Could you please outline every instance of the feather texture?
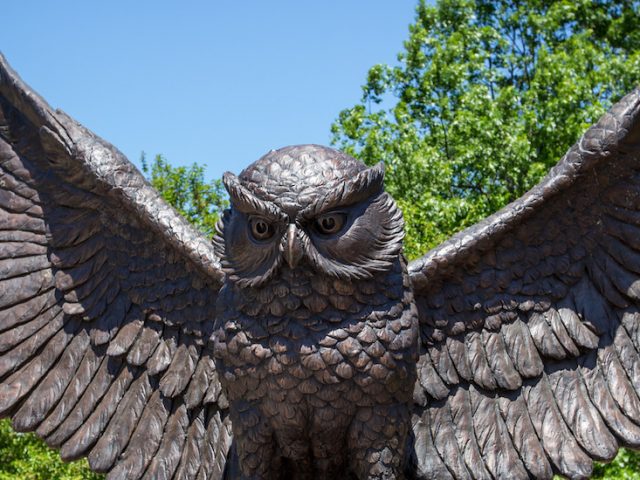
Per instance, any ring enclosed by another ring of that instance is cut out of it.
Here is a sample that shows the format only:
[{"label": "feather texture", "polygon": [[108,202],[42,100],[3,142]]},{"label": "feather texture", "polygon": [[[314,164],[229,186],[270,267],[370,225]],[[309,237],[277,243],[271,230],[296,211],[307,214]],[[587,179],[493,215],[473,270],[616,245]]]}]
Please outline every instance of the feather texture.
[{"label": "feather texture", "polygon": [[72,340],[65,350],[56,366],[49,371],[47,375],[13,416],[13,427],[18,431],[33,431],[60,399],[77,370],[89,344],[89,338],[85,330],[81,330]]},{"label": "feather texture", "polygon": [[[509,206],[412,263],[403,279],[400,257],[403,232],[400,210],[382,188],[383,168],[367,168],[338,154],[335,168],[350,164],[340,175],[327,170],[324,194],[312,198],[296,190],[305,203],[294,211],[277,171],[298,152],[322,147],[294,147],[263,157],[277,185],[266,185],[256,169],[224,178],[236,209],[221,219],[226,232],[247,224],[249,216],[259,214],[290,231],[287,240],[264,248],[245,242],[226,243],[225,269],[240,288],[263,286],[262,294],[248,295],[238,309],[265,320],[249,332],[261,341],[253,344],[239,333],[228,339],[234,368],[216,370],[211,335],[217,312],[215,305],[225,274],[213,246],[172,210],[118,151],[62,113],[54,111],[17,77],[0,55],[0,415],[11,416],[16,429],[35,430],[68,459],[88,455],[91,467],[114,478],[216,478],[237,473],[238,462],[257,470],[266,453],[233,448],[228,397],[234,404],[238,431],[273,440],[266,421],[245,400],[273,394],[274,414],[298,423],[304,416],[294,407],[305,398],[321,426],[332,425],[351,402],[375,402],[385,389],[400,389],[391,372],[415,344],[406,332],[418,315],[421,339],[407,462],[415,478],[550,478],[555,473],[578,479],[591,475],[592,459],[611,460],[620,445],[640,447],[640,113],[640,89],[624,98],[580,139],[537,187]],[[366,408],[356,414],[364,419],[352,435],[373,443],[391,429],[403,430],[402,415],[378,416]],[[305,255],[311,266],[329,276],[330,282],[277,281],[276,273],[285,266]],[[336,241],[321,237],[311,224],[336,207],[347,210],[345,233]],[[272,384],[252,372],[235,391],[222,391],[221,382],[246,374],[236,367],[264,362],[269,365]],[[337,326],[347,315],[366,310],[371,325]],[[322,339],[293,351],[305,335],[313,336],[328,324],[337,327]],[[390,450],[370,454],[375,465],[400,465]],[[402,282],[374,284],[377,273],[393,271]],[[233,333],[237,317],[226,311],[222,324]],[[295,442],[277,438],[280,448],[296,448]],[[389,307],[391,299],[411,308]],[[341,386],[352,380],[353,390],[341,391]]]},{"label": "feather texture", "polygon": [[[438,399],[438,410],[450,406],[467,415],[431,417],[430,431],[436,440],[454,429],[464,445],[478,445],[481,458],[466,451],[450,449],[440,458],[451,472],[460,472],[460,459],[465,458],[471,472],[481,471],[477,465],[483,464],[493,478],[551,478],[554,472],[576,479],[590,476],[592,459],[606,461],[614,457],[620,445],[636,446],[640,441],[638,428],[640,408],[640,241],[640,186],[637,172],[640,167],[640,90],[636,90],[619,102],[571,148],[549,175],[525,196],[479,224],[459,234],[409,266],[421,324],[425,351],[418,365],[439,354],[445,342],[460,378],[454,383],[450,374],[435,396],[422,381],[414,397],[417,404],[424,405]],[[472,407],[469,411],[459,399],[468,395]],[[458,478],[465,478],[465,473],[453,473]]]},{"label": "feather texture", "polygon": [[[171,209],[118,151],[62,113],[54,111],[17,76],[0,55],[0,415],[12,417],[14,427],[21,431],[34,430],[51,445],[59,447],[65,460],[89,455],[91,467],[120,479],[118,472],[128,472],[127,478],[140,478],[146,473],[151,478],[171,478],[188,446],[193,450],[196,436],[189,441],[187,432],[202,431],[203,418],[220,410],[219,403],[204,404],[205,393],[216,381],[211,352],[202,346],[202,338],[208,336],[206,322],[215,320],[215,301],[224,276],[210,242]],[[210,447],[223,469],[229,441],[225,440],[219,446],[212,440]],[[194,375],[205,385],[189,389],[189,407],[202,413],[193,416],[181,398]],[[162,388],[177,398],[174,404],[160,393],[162,371]],[[191,453],[189,464],[200,461]]]}]

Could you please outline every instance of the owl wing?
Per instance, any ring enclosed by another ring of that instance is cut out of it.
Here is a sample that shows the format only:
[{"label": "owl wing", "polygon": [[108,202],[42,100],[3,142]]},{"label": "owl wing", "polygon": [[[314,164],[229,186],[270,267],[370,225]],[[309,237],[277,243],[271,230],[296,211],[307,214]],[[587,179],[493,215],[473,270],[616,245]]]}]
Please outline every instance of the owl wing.
[{"label": "owl wing", "polygon": [[609,461],[621,446],[640,448],[640,90],[636,90],[620,101],[574,145],[541,183],[521,198],[475,226],[460,233],[409,266],[419,313],[422,345],[415,396],[413,463],[419,478],[550,478],[556,473],[575,479],[591,475],[592,459]]},{"label": "owl wing", "polygon": [[213,325],[216,296],[224,278],[210,242],[188,225],[143,178],[121,153],[61,112],[54,111],[15,74],[0,55],[0,416],[11,417],[16,431],[36,431],[49,445],[60,448],[64,460],[87,456],[91,467],[117,479],[221,477],[231,440],[226,398],[221,393],[208,340]]}]

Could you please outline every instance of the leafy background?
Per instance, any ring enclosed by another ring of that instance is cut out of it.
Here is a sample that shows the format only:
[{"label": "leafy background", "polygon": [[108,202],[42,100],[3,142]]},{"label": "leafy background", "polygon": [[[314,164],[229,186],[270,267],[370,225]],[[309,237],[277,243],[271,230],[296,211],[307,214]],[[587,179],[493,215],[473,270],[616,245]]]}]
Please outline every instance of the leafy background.
[{"label": "leafy background", "polygon": [[[382,159],[387,167],[386,186],[404,211],[407,233],[405,252],[410,259],[420,255],[457,231],[471,225],[509,203],[531,188],[601,114],[640,81],[640,1],[534,0],[521,1],[442,0],[430,5],[421,0],[416,9],[416,16],[396,65],[374,65],[368,72],[360,102],[341,111],[331,128],[334,145],[372,165]],[[219,212],[228,205],[220,180],[206,181],[203,166],[174,167],[160,154],[149,163],[142,156],[143,172],[168,201],[207,235],[212,234]],[[59,479],[102,478],[88,470],[85,461],[64,464],[32,434],[12,434],[7,420],[0,423],[0,479]],[[640,456],[624,448],[611,464],[594,466],[594,478],[640,479]]]}]

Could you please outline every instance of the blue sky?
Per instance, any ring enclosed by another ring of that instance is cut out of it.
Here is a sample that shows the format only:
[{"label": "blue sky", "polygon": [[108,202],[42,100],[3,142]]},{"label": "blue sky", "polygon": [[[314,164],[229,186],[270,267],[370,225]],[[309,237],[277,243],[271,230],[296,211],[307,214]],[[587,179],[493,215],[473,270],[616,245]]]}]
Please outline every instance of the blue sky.
[{"label": "blue sky", "polygon": [[368,69],[376,63],[394,63],[408,34],[408,26],[413,20],[417,0],[231,1],[111,1],[107,2],[26,0],[3,3],[0,49],[23,79],[55,107],[60,108],[113,144],[137,164],[142,150],[149,156],[162,152],[172,164],[207,163],[207,176],[214,179],[227,169],[236,173],[270,149],[292,144],[330,142],[330,125],[341,110],[358,102]]}]

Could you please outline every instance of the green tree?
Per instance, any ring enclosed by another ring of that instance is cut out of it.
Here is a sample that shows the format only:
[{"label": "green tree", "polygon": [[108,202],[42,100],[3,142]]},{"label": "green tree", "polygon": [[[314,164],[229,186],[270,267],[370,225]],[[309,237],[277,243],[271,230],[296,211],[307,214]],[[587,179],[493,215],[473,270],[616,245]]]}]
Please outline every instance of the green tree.
[{"label": "green tree", "polygon": [[606,480],[640,480],[640,454],[626,449],[621,449],[615,459],[609,464],[595,464],[592,478]]},{"label": "green tree", "polygon": [[7,419],[0,421],[0,480],[97,480],[103,478],[103,475],[96,474],[90,471],[86,460],[68,463],[64,463],[60,458],[57,451],[49,448],[33,434],[22,434],[13,432]]},{"label": "green tree", "polygon": [[470,226],[515,199],[531,188],[597,118],[640,80],[640,2],[628,0],[529,0],[517,2],[502,0],[441,0],[432,5],[420,2],[397,66],[377,65],[369,70],[360,103],[342,111],[332,127],[334,144],[370,164],[383,160],[387,167],[387,187],[404,210],[407,227],[406,252],[410,258],[422,254],[458,230]]},{"label": "green tree", "polygon": [[210,238],[214,233],[217,220],[220,212],[229,205],[222,181],[218,179],[207,182],[204,177],[204,166],[195,163],[188,167],[174,167],[161,155],[156,155],[150,165],[146,162],[146,157],[143,151],[140,159],[143,172],[152,184],[161,194],[165,200],[175,208],[188,220]]}]

